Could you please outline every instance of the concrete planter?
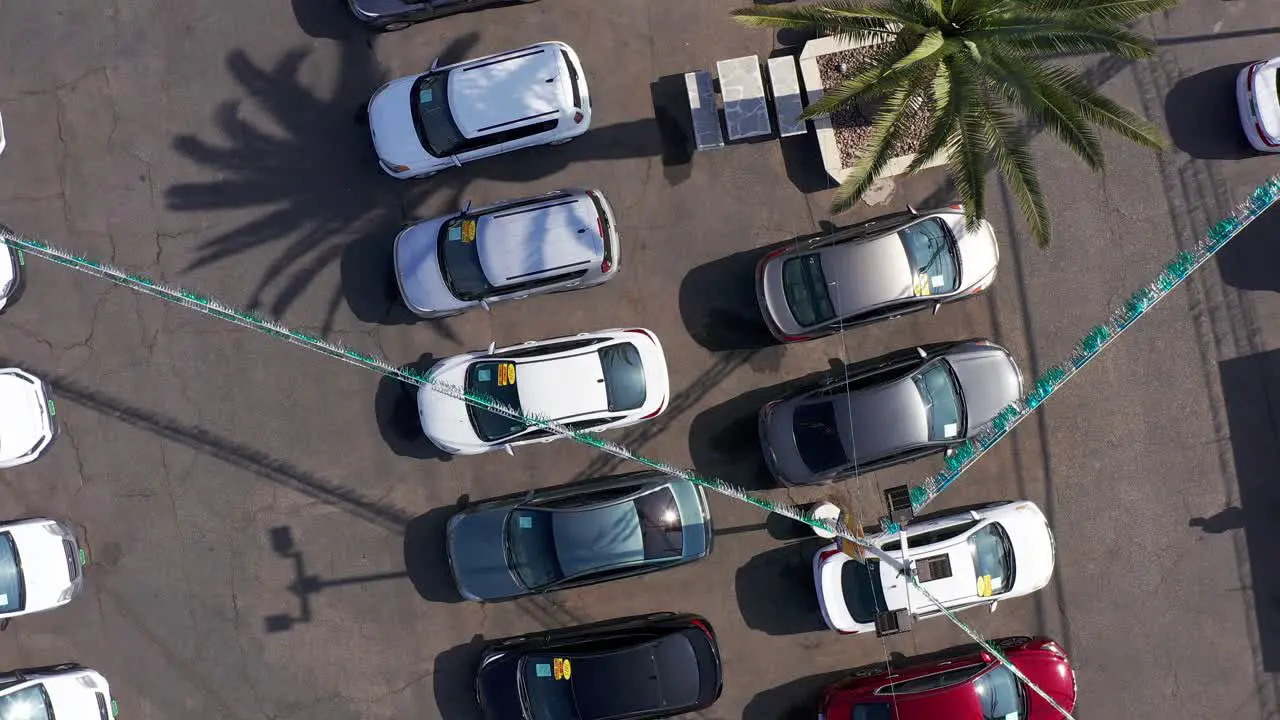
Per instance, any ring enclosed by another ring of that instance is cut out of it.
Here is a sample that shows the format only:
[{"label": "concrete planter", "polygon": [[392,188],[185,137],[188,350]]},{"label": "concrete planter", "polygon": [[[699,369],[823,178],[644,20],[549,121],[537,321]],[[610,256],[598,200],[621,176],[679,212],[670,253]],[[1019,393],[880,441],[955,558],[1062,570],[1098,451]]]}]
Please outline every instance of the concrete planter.
[{"label": "concrete planter", "polygon": [[[805,88],[807,103],[812,104],[824,95],[825,89],[818,61],[823,56],[869,46],[873,43],[851,41],[834,36],[824,36],[807,42],[799,57],[799,66]],[[838,129],[833,126],[832,118],[824,116],[813,120],[824,168],[837,183],[842,183],[852,171],[852,163],[845,165],[836,135]],[[881,180],[903,173],[915,158],[915,154],[908,154],[890,159],[876,180]],[[931,167],[944,163],[946,158],[944,153],[939,153],[928,161],[924,167]]]}]

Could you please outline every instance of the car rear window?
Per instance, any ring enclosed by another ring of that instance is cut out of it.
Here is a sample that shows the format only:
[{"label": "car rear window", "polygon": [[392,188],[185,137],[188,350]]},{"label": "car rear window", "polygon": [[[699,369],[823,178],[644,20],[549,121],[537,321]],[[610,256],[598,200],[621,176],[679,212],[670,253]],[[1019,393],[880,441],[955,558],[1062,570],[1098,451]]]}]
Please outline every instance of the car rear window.
[{"label": "car rear window", "polygon": [[983,720],[1024,720],[1028,716],[1027,691],[1010,670],[1002,665],[997,665],[973,682],[980,705]]},{"label": "car rear window", "polygon": [[899,233],[905,248],[911,266],[915,296],[919,297],[954,292],[958,287],[959,280],[958,263],[954,253],[950,230],[940,218],[931,218],[902,229]]},{"label": "car rear window", "polygon": [[937,442],[957,439],[965,430],[961,415],[961,398],[952,373],[945,361],[938,361],[928,365],[912,377],[926,412],[928,425],[928,436],[930,441]]},{"label": "car rear window", "polygon": [[865,564],[851,559],[842,566],[841,585],[846,604],[852,618],[859,623],[870,623],[874,621],[877,614],[887,610],[879,574],[879,561],[867,560]]},{"label": "car rear window", "polygon": [[454,296],[466,300],[477,300],[492,292],[494,288],[485,275],[479,259],[477,245],[478,224],[474,218],[457,217],[442,225],[439,238],[439,258],[442,277]]},{"label": "car rear window", "polygon": [[822,401],[799,406],[795,412],[793,420],[795,441],[801,458],[807,467],[814,473],[820,473],[842,466],[848,462],[848,458],[838,433],[834,405],[831,401]]},{"label": "car rear window", "polygon": [[567,68],[570,81],[570,85],[572,89],[573,107],[577,109],[582,109],[582,100],[579,85],[579,77],[573,62],[567,52],[561,49],[561,53]]},{"label": "car rear window", "polygon": [[635,507],[640,523],[645,560],[677,558],[683,554],[683,529],[675,497],[669,487],[664,487],[658,490],[643,495],[635,500]]},{"label": "car rear window", "polygon": [[0,533],[0,612],[14,612],[24,609],[24,585],[22,574],[21,559],[10,532]]},{"label": "car rear window", "polygon": [[788,306],[797,323],[804,327],[811,327],[830,321],[835,314],[821,265],[821,257],[817,254],[811,254],[785,260],[782,269],[782,284]]},{"label": "car rear window", "polygon": [[633,410],[643,405],[646,397],[646,387],[644,370],[638,349],[632,343],[624,342],[602,348],[598,353],[604,376],[608,408],[609,412],[619,412]]},{"label": "car rear window", "polygon": [[[487,397],[517,412],[522,410],[517,387],[516,363],[501,361],[481,361],[472,364],[468,369],[464,388],[466,392]],[[494,442],[514,435],[526,429],[527,425],[521,421],[467,402],[467,412],[474,430],[479,438],[486,442]]]}]

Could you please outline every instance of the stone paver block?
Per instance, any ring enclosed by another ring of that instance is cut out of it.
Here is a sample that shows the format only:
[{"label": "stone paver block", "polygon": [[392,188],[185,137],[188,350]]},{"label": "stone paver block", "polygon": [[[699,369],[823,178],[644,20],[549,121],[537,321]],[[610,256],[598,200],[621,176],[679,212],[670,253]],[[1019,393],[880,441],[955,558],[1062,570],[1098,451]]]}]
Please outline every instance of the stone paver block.
[{"label": "stone paver block", "polygon": [[716,106],[711,74],[706,71],[684,73],[685,81],[692,117],[697,150],[721,148],[724,144],[719,117]]},{"label": "stone paver block", "polygon": [[734,140],[772,134],[772,129],[758,56],[747,56],[717,62],[717,68],[729,140]]},{"label": "stone paver block", "polygon": [[803,108],[802,94],[795,56],[772,57],[768,61],[768,70],[780,135],[784,137],[803,134],[807,131],[806,122],[800,118]]}]

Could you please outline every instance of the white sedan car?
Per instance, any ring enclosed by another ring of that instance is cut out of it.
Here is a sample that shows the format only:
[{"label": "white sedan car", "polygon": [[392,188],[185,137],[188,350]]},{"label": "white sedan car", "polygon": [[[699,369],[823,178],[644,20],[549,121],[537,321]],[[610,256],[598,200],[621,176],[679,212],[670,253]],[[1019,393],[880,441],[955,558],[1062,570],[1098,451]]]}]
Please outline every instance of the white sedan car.
[{"label": "white sedan car", "polygon": [[119,714],[116,702],[111,698],[109,685],[101,674],[76,664],[62,664],[54,667],[14,671],[0,674],[0,718],[10,720],[109,720]]},{"label": "white sedan car", "polygon": [[[663,350],[656,336],[649,329],[615,329],[536,341],[508,347],[460,355],[443,360],[428,373],[428,379],[488,397],[521,413],[558,422],[576,430],[600,431],[626,426],[656,417],[665,410],[669,401],[668,371]],[[561,436],[549,431],[448,396],[425,385],[418,392],[419,417],[426,436],[445,452],[461,455],[478,454],[500,447],[506,449],[534,442],[549,442]]]},{"label": "white sedan car", "polygon": [[0,369],[0,468],[14,467],[33,461],[45,451],[54,438],[56,427],[53,420],[56,410],[47,388],[39,379],[17,368]]},{"label": "white sedan car", "polygon": [[[913,523],[906,528],[908,541],[907,556],[921,585],[951,612],[986,605],[993,611],[999,600],[1027,595],[1047,586],[1054,569],[1054,541],[1046,518],[1037,506],[1028,501],[994,503],[980,509]],[[815,554],[813,568],[820,608],[827,626],[843,634],[874,632],[876,614],[909,609],[919,619],[943,613],[892,566],[869,555],[865,563],[850,557],[833,544]],[[877,546],[891,557],[901,558],[901,540],[887,536]]]},{"label": "white sedan car", "polygon": [[470,161],[533,146],[564,143],[586,132],[590,125],[591,109],[585,74],[574,49],[561,42],[547,42],[438,68],[434,64],[427,73],[395,79],[378,90],[368,102],[368,115],[373,144],[383,171],[399,179],[424,177]]},{"label": "white sedan car", "polygon": [[23,277],[21,260],[18,251],[6,245],[0,245],[0,310],[4,309],[8,304],[18,296]]},{"label": "white sedan car", "polygon": [[66,604],[79,594],[83,584],[83,568],[88,558],[72,528],[63,523],[45,518],[0,523],[0,620],[53,609]]},{"label": "white sedan car", "polygon": [[1236,90],[1239,113],[1245,134],[1250,144],[1256,149],[1263,152],[1280,152],[1280,57],[1269,60],[1256,62],[1243,68],[1237,76]]}]

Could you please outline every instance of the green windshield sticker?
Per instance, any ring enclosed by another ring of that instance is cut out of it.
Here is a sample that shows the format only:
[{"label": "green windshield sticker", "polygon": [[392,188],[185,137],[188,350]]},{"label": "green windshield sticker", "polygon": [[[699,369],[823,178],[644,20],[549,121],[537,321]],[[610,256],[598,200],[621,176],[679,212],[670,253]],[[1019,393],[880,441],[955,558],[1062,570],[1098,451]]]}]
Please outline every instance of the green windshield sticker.
[{"label": "green windshield sticker", "polygon": [[551,663],[537,663],[535,668],[537,677],[553,677],[553,669]]},{"label": "green windshield sticker", "polygon": [[492,371],[487,368],[482,368],[477,370],[477,378],[479,382],[490,382],[492,375]]},{"label": "green windshield sticker", "polygon": [[451,241],[458,241],[463,238],[461,225],[454,225],[449,228],[447,238]]},{"label": "green windshield sticker", "polygon": [[533,525],[531,516],[521,516],[519,519],[519,527],[526,529],[531,528]]},{"label": "green windshield sticker", "polygon": [[424,104],[429,103],[433,100],[433,90],[430,88],[424,88],[419,91],[419,102]]}]

